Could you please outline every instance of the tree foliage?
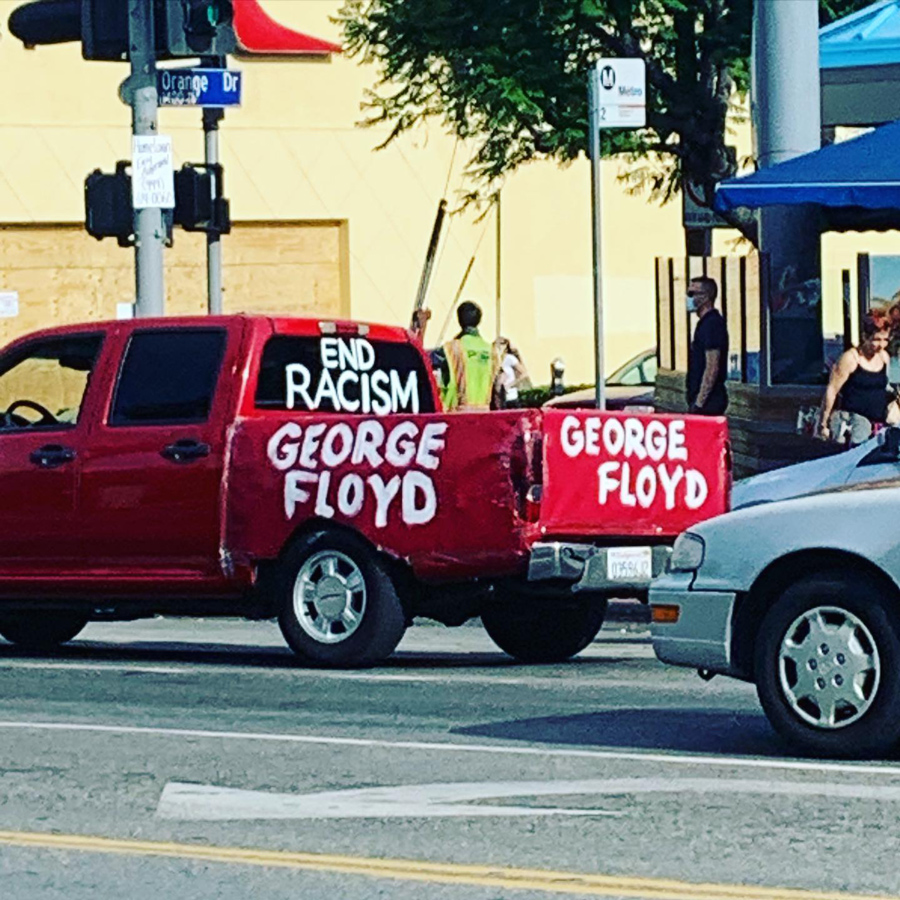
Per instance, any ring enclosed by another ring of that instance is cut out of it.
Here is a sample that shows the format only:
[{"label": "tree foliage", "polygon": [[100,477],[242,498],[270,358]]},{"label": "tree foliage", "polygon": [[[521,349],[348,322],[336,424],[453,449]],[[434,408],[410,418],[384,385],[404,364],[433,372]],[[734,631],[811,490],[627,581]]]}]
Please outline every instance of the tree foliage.
[{"label": "tree foliage", "polygon": [[[716,182],[734,173],[735,160],[728,150],[728,115],[748,89],[753,0],[399,0],[347,0],[338,17],[343,26],[347,53],[380,66],[379,80],[367,97],[368,123],[392,126],[385,144],[425,120],[436,118],[460,138],[472,140],[477,149],[469,167],[473,196],[493,191],[503,176],[525,162],[542,157],[566,162],[586,151],[588,120],[586,75],[599,57],[641,57],[646,61],[649,95],[646,129],[604,132],[603,154],[625,153],[643,161],[633,169],[635,179],[656,198],[666,200],[687,181],[701,203],[711,204]],[[821,0],[822,21],[829,21],[867,4],[871,0]]]}]

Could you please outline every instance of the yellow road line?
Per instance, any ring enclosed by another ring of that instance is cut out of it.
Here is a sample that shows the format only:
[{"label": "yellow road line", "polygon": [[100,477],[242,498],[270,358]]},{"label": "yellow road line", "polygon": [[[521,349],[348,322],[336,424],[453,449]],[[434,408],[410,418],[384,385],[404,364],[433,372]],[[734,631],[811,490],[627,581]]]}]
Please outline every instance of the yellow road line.
[{"label": "yellow road line", "polygon": [[674,880],[491,866],[374,858],[177,843],[106,838],[93,836],[9,831],[0,831],[0,845],[111,854],[177,858],[187,860],[317,871],[410,881],[505,888],[600,897],[638,898],[642,900],[900,900],[900,897],[737,885],[683,882]]}]

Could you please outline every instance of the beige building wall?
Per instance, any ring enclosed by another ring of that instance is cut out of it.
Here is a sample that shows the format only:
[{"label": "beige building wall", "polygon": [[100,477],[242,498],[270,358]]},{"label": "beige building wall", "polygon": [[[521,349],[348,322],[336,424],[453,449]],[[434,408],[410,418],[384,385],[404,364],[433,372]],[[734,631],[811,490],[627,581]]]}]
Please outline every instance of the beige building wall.
[{"label": "beige building wall", "polygon": [[[266,277],[262,249],[287,255],[305,223],[343,223],[344,277],[332,278],[327,298],[298,279],[295,311],[333,314],[337,303],[358,318],[406,324],[409,317],[436,208],[449,177],[451,207],[462,189],[466,149],[455,142],[432,128],[405,137],[381,152],[373,150],[387,132],[358,127],[365,90],[374,84],[375,70],[337,55],[331,62],[234,62],[245,73],[243,108],[228,112],[220,135],[233,220],[258,228],[253,239],[239,228],[224,241],[226,309],[245,308],[250,287],[260,292],[257,308],[284,308],[290,266]],[[17,320],[0,321],[0,338],[39,326],[109,314],[132,297],[132,253],[109,240],[99,243],[82,233],[84,177],[96,167],[111,172],[116,161],[130,157],[130,113],[117,97],[117,87],[128,72],[125,64],[84,62],[76,44],[26,50],[6,32],[6,20],[18,0],[0,0],[0,77],[11,89],[0,106],[0,223],[13,227],[0,236],[0,289],[20,290],[22,310]],[[548,163],[531,165],[511,178],[503,191],[500,253],[502,329],[520,346],[538,381],[544,380],[552,357],[565,357],[568,381],[589,381],[593,370],[590,249],[589,168],[583,159],[565,170]],[[661,209],[624,194],[610,163],[605,176],[606,277],[609,369],[654,341],[652,258],[657,253],[679,252],[678,208]],[[493,213],[476,222],[483,210],[470,210],[450,217],[428,297],[435,313],[429,336],[434,341],[477,245],[477,255],[463,295],[479,301],[485,309],[485,332],[494,335],[498,253]],[[174,249],[167,251],[169,310],[202,309],[203,237],[176,231]],[[339,29],[330,21],[341,0],[268,0],[267,7],[284,23],[322,37],[340,41]],[[203,160],[199,110],[161,110],[160,131],[173,135],[177,163]],[[247,254],[256,254],[252,281],[247,279]],[[271,247],[265,229],[281,224]]]},{"label": "beige building wall", "polygon": [[[221,149],[236,232],[224,239],[226,309],[256,308],[408,324],[437,204],[447,183],[451,205],[459,198],[468,151],[434,127],[405,136],[380,152],[373,149],[388,132],[357,127],[365,94],[377,78],[375,69],[337,55],[329,62],[234,61],[244,74],[244,106],[228,111],[221,132]],[[39,326],[109,315],[133,296],[132,253],[109,240],[99,243],[82,232],[84,177],[96,167],[111,172],[116,161],[130,157],[130,112],[116,96],[126,64],[84,62],[77,44],[26,50],[5,30],[9,14],[19,0],[0,0],[0,78],[7,87],[0,109],[0,226],[0,288],[21,291],[21,314],[16,320],[0,320],[0,339]],[[502,190],[500,244],[493,211],[471,210],[451,215],[439,253],[428,300],[435,313],[427,338],[436,341],[470,258],[477,255],[463,295],[484,306],[486,335],[495,334],[498,262],[501,329],[521,348],[536,382],[546,381],[551,358],[563,356],[569,383],[593,379],[589,165],[584,158],[567,167],[537,162],[512,175]],[[653,257],[683,254],[679,202],[662,207],[627,192],[617,178],[617,163],[604,164],[603,225],[607,371],[655,342]],[[175,247],[167,252],[169,311],[203,310],[204,238],[175,230]],[[340,31],[331,20],[341,0],[263,0],[270,12],[285,24],[339,42]],[[161,110],[161,132],[173,135],[177,163],[203,161],[199,109]],[[826,261],[853,255],[841,237],[826,244]],[[727,249],[725,235],[716,235],[717,252]]]}]

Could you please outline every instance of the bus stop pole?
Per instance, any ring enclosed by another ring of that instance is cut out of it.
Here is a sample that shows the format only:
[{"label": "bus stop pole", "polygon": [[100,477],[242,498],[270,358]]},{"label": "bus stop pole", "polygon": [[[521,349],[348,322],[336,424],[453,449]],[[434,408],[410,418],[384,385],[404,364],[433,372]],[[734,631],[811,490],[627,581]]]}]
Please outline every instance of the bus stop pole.
[{"label": "bus stop pole", "polygon": [[596,407],[600,410],[605,409],[605,376],[604,343],[601,217],[602,207],[602,181],[599,115],[599,103],[600,93],[598,68],[594,66],[590,71],[588,88],[589,114],[589,153],[591,164],[593,255],[594,342],[595,346],[595,389]]}]

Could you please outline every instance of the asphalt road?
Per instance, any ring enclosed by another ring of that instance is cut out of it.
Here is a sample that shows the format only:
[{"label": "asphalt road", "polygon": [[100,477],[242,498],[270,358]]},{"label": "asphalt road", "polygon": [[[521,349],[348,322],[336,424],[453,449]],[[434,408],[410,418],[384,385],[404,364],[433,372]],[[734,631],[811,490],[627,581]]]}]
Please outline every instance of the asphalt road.
[{"label": "asphalt road", "polygon": [[122,898],[131,900],[241,898],[491,900],[556,896],[701,900],[815,900],[862,895],[900,896],[900,762],[833,763],[795,758],[775,737],[760,711],[752,687],[720,679],[705,684],[692,673],[659,666],[640,626],[612,626],[579,660],[560,666],[515,666],[476,628],[414,627],[389,665],[366,672],[329,672],[298,669],[270,623],[160,621],[93,626],[56,657],[29,656],[0,644],[0,896],[17,900]]}]

